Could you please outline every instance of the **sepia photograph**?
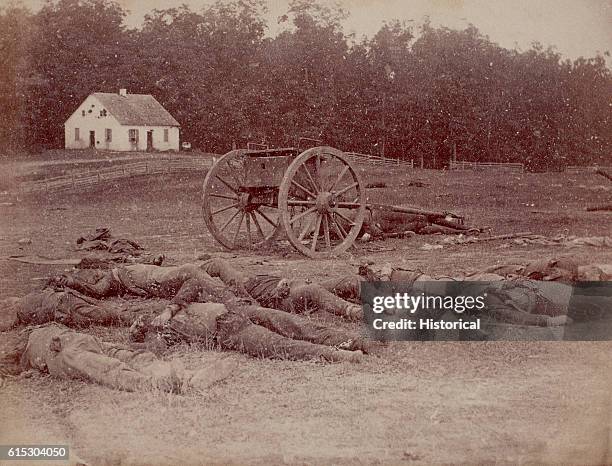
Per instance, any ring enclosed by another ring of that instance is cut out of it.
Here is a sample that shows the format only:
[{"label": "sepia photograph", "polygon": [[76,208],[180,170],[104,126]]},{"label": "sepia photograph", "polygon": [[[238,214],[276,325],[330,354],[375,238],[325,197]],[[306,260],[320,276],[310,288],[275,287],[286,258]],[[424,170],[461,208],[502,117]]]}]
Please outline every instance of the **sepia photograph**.
[{"label": "sepia photograph", "polygon": [[142,466],[201,465],[449,465],[482,464],[603,465],[612,463],[612,0],[0,0],[0,465]]}]

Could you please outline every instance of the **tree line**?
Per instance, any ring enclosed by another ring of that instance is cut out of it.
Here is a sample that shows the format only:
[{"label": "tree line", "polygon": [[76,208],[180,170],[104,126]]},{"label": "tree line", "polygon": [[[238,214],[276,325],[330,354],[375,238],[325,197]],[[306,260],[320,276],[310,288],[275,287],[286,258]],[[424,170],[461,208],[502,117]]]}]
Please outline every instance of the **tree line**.
[{"label": "tree line", "polygon": [[419,24],[390,20],[371,38],[360,38],[342,31],[343,10],[312,0],[292,0],[280,21],[288,25],[274,37],[266,36],[265,0],[238,0],[216,3],[197,12],[186,6],[150,11],[141,28],[132,29],[125,26],[126,10],[110,0],[49,0],[36,14],[16,4],[0,8],[0,145],[5,151],[63,147],[63,122],[91,92],[117,92],[119,88],[154,95],[181,124],[182,139],[203,150],[222,154],[234,147],[245,147],[248,141],[277,146],[294,146],[302,135],[345,150],[417,161],[427,167],[442,167],[451,157],[472,161],[522,162],[532,169],[546,169],[577,164],[609,164],[612,135],[612,78],[603,56],[567,60],[553,49],[535,43],[526,51],[502,48],[472,26],[459,30],[433,26],[426,19]]}]

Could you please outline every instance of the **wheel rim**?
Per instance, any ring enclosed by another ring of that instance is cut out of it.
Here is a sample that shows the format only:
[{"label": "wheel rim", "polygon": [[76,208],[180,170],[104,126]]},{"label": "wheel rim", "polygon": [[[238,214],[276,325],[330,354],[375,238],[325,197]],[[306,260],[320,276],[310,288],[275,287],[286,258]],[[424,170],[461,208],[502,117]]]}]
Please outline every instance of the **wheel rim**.
[{"label": "wheel rim", "polygon": [[251,189],[245,188],[245,178],[244,161],[247,156],[245,150],[235,150],[226,154],[217,161],[206,175],[203,186],[202,209],[204,220],[210,232],[217,241],[228,249],[247,248],[252,248],[272,238],[278,230],[279,220],[278,209],[271,203],[265,203],[255,202],[255,192]]},{"label": "wheel rim", "polygon": [[316,147],[308,150],[299,155],[289,167],[280,186],[279,197],[279,209],[281,213],[281,223],[291,244],[298,250],[309,257],[326,257],[344,252],[353,244],[361,228],[365,215],[366,204],[365,193],[360,177],[339,150],[328,147]]}]

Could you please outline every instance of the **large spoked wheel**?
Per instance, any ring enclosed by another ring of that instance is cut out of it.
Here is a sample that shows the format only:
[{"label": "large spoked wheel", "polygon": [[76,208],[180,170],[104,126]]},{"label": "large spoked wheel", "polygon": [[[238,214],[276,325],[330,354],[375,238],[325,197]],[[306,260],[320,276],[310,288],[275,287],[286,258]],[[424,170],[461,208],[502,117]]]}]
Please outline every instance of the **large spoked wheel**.
[{"label": "large spoked wheel", "polygon": [[366,201],[365,190],[359,175],[339,150],[329,147],[315,147],[300,154],[289,166],[280,185],[278,207],[280,212],[281,224],[291,244],[299,251],[309,257],[316,258],[329,257],[344,252],[353,244],[359,233],[366,213]]},{"label": "large spoked wheel", "polygon": [[246,156],[246,150],[233,150],[221,157],[208,172],[205,178],[203,186],[202,208],[204,220],[209,230],[215,239],[228,249],[251,248],[273,238],[278,229],[279,223],[279,216],[277,206],[264,200],[251,189],[245,188],[246,183],[245,162]]}]

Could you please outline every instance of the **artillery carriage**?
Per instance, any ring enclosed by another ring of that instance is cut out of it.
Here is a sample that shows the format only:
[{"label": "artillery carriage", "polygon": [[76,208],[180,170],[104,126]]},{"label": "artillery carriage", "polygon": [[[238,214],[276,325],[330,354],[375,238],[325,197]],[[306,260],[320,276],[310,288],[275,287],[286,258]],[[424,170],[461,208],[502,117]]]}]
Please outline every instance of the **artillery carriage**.
[{"label": "artillery carriage", "polygon": [[227,249],[252,248],[280,237],[284,234],[293,247],[306,256],[314,258],[329,257],[346,251],[355,241],[361,229],[366,213],[366,199],[364,186],[358,173],[340,150],[323,146],[308,149],[302,152],[297,148],[263,149],[243,149],[230,151],[219,159],[208,172],[203,185],[203,215],[206,224],[214,238]]}]

